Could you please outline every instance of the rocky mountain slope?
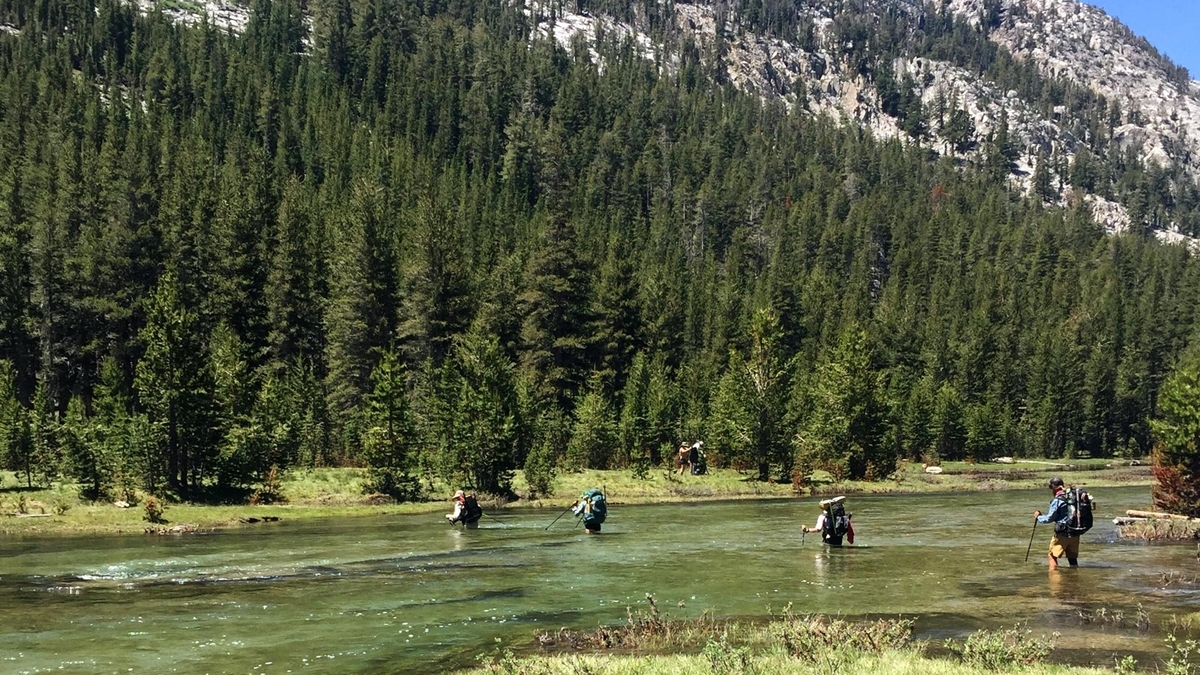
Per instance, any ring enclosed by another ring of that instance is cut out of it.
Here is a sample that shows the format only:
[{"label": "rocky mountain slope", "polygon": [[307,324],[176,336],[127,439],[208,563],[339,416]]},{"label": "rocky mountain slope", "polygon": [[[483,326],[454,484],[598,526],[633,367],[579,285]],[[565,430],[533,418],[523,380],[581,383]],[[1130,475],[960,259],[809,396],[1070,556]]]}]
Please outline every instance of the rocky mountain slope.
[{"label": "rocky mountain slope", "polygon": [[[1091,205],[1095,217],[1114,232],[1145,223],[1165,239],[1180,239],[1180,223],[1140,211],[1131,216],[1125,199],[1109,191],[1080,186],[1068,176],[1085,148],[1090,158],[1136,158],[1143,166],[1178,170],[1193,186],[1200,173],[1200,84],[1103,11],[1073,0],[942,0],[923,6],[902,0],[863,1],[848,9],[844,3],[821,0],[799,4],[795,37],[774,36],[737,27],[724,5],[704,2],[673,5],[674,28],[713,53],[723,53],[729,81],[740,88],[866,127],[877,136],[926,145],[938,154],[953,156],[963,162],[982,162],[999,137],[1007,140],[1008,178],[1017,189],[1041,194],[1047,201],[1065,204],[1080,199]],[[849,11],[917,27],[937,12],[948,12],[1019,62],[1034,66],[1045,80],[1089,90],[1094,97],[1081,106],[1047,105],[955,61],[921,55],[918,49],[906,49],[889,60],[891,81],[901,84],[900,96],[918,99],[926,120],[914,129],[881,96],[881,66],[864,73],[860,51],[840,25]],[[577,36],[633,37],[649,55],[653,41],[638,29],[637,22],[625,23],[597,14],[565,12],[552,16],[532,11],[540,32],[568,46]],[[1087,129],[1086,116],[1105,117],[1108,127],[1095,134]],[[1039,163],[1046,165],[1040,178]]]},{"label": "rocky mountain slope", "polygon": [[[668,70],[678,63],[678,47],[687,41],[712,58],[721,58],[729,82],[740,88],[866,128],[877,136],[921,145],[965,164],[997,164],[1015,189],[1038,195],[1051,204],[1088,203],[1095,218],[1113,232],[1144,226],[1166,240],[1190,239],[1200,231],[1200,84],[1105,12],[1075,0],[931,0],[927,5],[913,0],[802,0],[781,5],[783,30],[760,30],[737,18],[749,4],[702,1],[658,4],[669,29],[652,32],[637,8],[622,21],[605,14],[603,9],[580,9],[581,3],[526,3],[526,12],[539,35],[569,47],[579,38],[590,42],[592,59],[599,59],[596,40],[630,40],[646,58],[659,58]],[[243,6],[223,0],[206,0],[165,10],[183,22],[205,12],[216,25],[237,31],[244,27],[247,13]],[[1032,69],[1042,80],[995,76],[996,55],[983,52],[992,69],[978,65],[981,43],[994,45],[1002,58]],[[1130,168],[1153,172],[1159,197],[1143,198],[1144,187],[1127,185]],[[879,52],[879,34],[898,30],[906,39],[887,53]],[[945,43],[966,44],[967,54],[932,47],[940,30]],[[1176,205],[1191,196],[1196,203],[1191,219]],[[154,0],[138,0],[149,9]]]}]

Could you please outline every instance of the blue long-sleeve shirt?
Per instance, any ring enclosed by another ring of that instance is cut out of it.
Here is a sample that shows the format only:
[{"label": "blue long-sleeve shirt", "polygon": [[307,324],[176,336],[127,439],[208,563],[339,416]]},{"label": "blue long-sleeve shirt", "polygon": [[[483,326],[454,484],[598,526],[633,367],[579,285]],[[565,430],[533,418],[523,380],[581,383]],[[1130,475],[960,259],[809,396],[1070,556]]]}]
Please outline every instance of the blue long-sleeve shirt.
[{"label": "blue long-sleeve shirt", "polygon": [[1055,495],[1050,503],[1047,514],[1037,517],[1037,522],[1042,523],[1056,523],[1064,520],[1069,516],[1065,490]]}]

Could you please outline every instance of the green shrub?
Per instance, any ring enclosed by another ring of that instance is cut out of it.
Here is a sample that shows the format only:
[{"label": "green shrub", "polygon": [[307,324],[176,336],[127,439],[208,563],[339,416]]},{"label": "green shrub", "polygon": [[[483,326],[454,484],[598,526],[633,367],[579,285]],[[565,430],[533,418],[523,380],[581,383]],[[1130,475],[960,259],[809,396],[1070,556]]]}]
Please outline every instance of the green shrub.
[{"label": "green shrub", "polygon": [[1138,671],[1138,661],[1131,655],[1126,655],[1124,658],[1117,662],[1114,668],[1114,673],[1117,675],[1135,675]]},{"label": "green shrub", "polygon": [[1053,637],[1039,636],[1035,638],[1029,630],[1024,631],[1014,628],[1003,630],[981,630],[971,634],[957,651],[965,664],[975,667],[994,670],[1006,669],[1016,666],[1031,666],[1043,662],[1053,649]]},{"label": "green shrub", "polygon": [[806,616],[796,617],[786,614],[783,618],[772,625],[772,635],[786,650],[793,657],[803,661],[815,662],[825,660],[832,652],[848,656],[860,654],[879,654],[892,650],[903,650],[912,647],[912,632],[914,621],[906,619],[882,619],[871,622],[857,624],[838,619],[832,620],[824,616]]},{"label": "green shrub", "polygon": [[1173,633],[1166,636],[1166,642],[1172,653],[1166,665],[1165,672],[1169,675],[1193,675],[1200,670],[1194,662],[1196,656],[1200,656],[1200,644],[1195,639],[1181,640]]},{"label": "green shrub", "polygon": [[709,640],[702,651],[702,655],[714,675],[747,675],[752,672],[752,660],[749,649],[745,647],[733,647],[728,643],[726,635],[722,635],[719,641]]},{"label": "green shrub", "polygon": [[163,524],[167,522],[164,517],[165,506],[161,502],[153,497],[148,497],[144,506],[145,512],[144,519],[153,524]]}]

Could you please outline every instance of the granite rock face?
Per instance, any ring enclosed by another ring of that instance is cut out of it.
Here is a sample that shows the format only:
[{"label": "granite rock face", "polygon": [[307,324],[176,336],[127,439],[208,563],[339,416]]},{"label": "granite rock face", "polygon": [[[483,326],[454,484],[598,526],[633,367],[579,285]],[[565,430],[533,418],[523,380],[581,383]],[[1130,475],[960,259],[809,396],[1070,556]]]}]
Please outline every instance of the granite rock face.
[{"label": "granite rock face", "polygon": [[[798,22],[812,31],[805,43],[737,30],[723,20],[719,3],[673,4],[676,33],[689,35],[698,45],[711,47],[722,39],[727,78],[738,88],[867,128],[878,137],[920,144],[964,162],[981,161],[987,143],[1004,129],[1013,152],[1009,180],[1014,188],[1032,194],[1038,162],[1052,157],[1049,202],[1090,204],[1095,219],[1116,233],[1131,225],[1125,206],[1097,195],[1075,193],[1062,175],[1082,148],[1102,157],[1105,149],[1070,132],[1061,107],[1045,112],[1019,95],[950,62],[918,57],[900,57],[892,63],[894,80],[909,82],[925,109],[957,110],[966,114],[973,139],[956,143],[940,124],[929,124],[918,139],[905,132],[902,121],[885,111],[873,82],[848,63],[833,27],[839,3],[820,0],[798,4]],[[917,23],[924,13],[948,10],[982,31],[985,21],[987,38],[1048,77],[1069,81],[1115,103],[1120,115],[1111,137],[1121,152],[1130,152],[1148,164],[1181,168],[1194,178],[1200,175],[1200,85],[1105,12],[1073,0],[937,0],[924,6],[905,0],[863,0],[857,10],[906,14]],[[649,58],[659,49],[638,27],[599,16],[560,13],[552,18],[530,10],[539,33],[567,45],[579,38],[594,40],[597,35],[632,39]],[[1160,225],[1162,239],[1181,240],[1169,223]],[[668,69],[674,61],[667,57],[660,61]]]},{"label": "granite rock face", "polygon": [[[845,0],[807,0],[795,3],[796,21],[806,39],[786,39],[736,29],[721,2],[671,3],[673,38],[686,37],[710,54],[721,54],[729,82],[746,91],[870,130],[875,136],[923,146],[963,163],[983,162],[990,142],[1006,135],[1010,152],[1008,179],[1013,188],[1033,195],[1039,163],[1050,178],[1039,193],[1049,202],[1088,204],[1097,220],[1116,233],[1132,225],[1126,206],[1095,194],[1076,193],[1062,176],[1083,148],[1101,158],[1107,150],[1091,138],[1076,136],[1061,106],[1050,111],[954,63],[923,57],[898,57],[891,62],[893,81],[912,87],[906,94],[919,100],[924,111],[936,111],[937,122],[927,123],[915,138],[899,117],[886,111],[874,80],[844,56],[853,45],[840,43],[835,25],[840,12],[896,17],[916,25],[932,12],[952,12],[1019,61],[1034,65],[1041,74],[1088,89],[1114,107],[1110,144],[1147,164],[1180,169],[1194,180],[1200,177],[1200,84],[1160,55],[1153,46],[1102,11],[1075,0],[930,0],[926,5],[914,0],[858,0],[849,11]],[[670,45],[658,44],[637,20],[625,23],[600,14],[569,11],[567,7],[520,0],[538,38],[553,39],[569,49],[585,41],[592,60],[601,60],[595,40],[631,40],[638,52],[669,70],[679,62]],[[222,0],[203,0],[191,9],[170,9],[176,20],[192,22],[205,13],[215,25],[237,31],[245,27],[249,15],[244,4]],[[952,134],[944,122],[949,111],[968,121]],[[1162,239],[1180,240],[1171,223],[1155,223]],[[154,0],[137,0],[148,8]]]}]

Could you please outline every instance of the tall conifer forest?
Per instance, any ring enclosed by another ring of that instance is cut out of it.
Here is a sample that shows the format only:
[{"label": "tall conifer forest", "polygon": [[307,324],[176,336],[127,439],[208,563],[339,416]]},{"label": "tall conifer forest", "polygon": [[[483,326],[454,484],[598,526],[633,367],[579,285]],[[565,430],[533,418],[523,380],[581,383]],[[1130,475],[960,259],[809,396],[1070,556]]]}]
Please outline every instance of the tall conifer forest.
[{"label": "tall conifer forest", "polygon": [[707,50],[661,27],[665,47],[654,51],[611,37],[566,48],[535,33],[522,6],[473,0],[334,0],[304,8],[287,0],[256,0],[244,33],[180,23],[116,0],[0,0],[0,86],[0,460],[30,485],[68,478],[92,499],[140,490],[197,501],[252,488],[277,472],[312,466],[370,466],[373,488],[403,499],[420,498],[427,476],[501,495],[521,468],[535,489],[547,491],[556,471],[614,467],[640,473],[670,461],[680,441],[705,440],[710,463],[785,482],[821,469],[838,478],[884,479],[900,460],[1145,455],[1161,382],[1195,334],[1200,265],[1186,247],[1159,243],[1144,231],[1108,236],[1082,206],[1053,207],[1013,190],[990,168],[936,157],[927,147],[890,141],[733,88]]}]

